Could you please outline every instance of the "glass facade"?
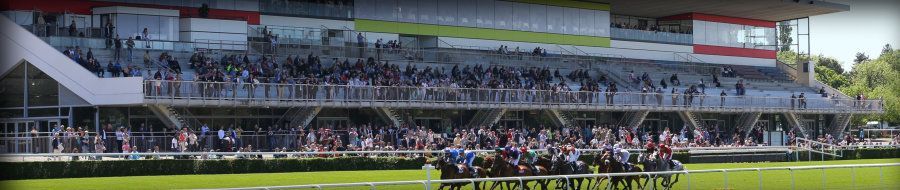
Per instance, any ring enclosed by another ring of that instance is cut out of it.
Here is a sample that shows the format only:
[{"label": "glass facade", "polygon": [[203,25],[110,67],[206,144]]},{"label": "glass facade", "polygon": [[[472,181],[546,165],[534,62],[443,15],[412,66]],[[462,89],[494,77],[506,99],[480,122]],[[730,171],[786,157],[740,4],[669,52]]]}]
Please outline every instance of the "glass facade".
[{"label": "glass facade", "polygon": [[323,1],[313,0],[261,0],[259,3],[259,10],[261,13],[270,14],[292,16],[304,16],[328,18],[341,19],[351,19],[354,15],[353,0],[347,0]]},{"label": "glass facade", "polygon": [[144,28],[148,28],[149,36],[150,40],[173,41],[179,41],[179,21],[178,17],[159,16],[149,15],[121,14],[111,14],[107,15],[95,15],[105,22],[105,18],[109,18],[116,28],[116,32],[120,37],[122,39],[127,39],[128,37],[132,37],[136,39],[137,36],[141,36]]},{"label": "glass facade", "polygon": [[583,9],[504,1],[486,0],[383,0],[376,1],[367,0],[355,0],[356,18],[384,21],[469,27],[560,34],[588,36],[608,37],[610,33],[609,29],[610,15],[608,11]]},{"label": "glass facade", "polygon": [[776,28],[763,27],[735,24],[714,22],[695,20],[693,25],[694,39],[694,44],[728,47],[770,50],[776,50],[777,36]]}]

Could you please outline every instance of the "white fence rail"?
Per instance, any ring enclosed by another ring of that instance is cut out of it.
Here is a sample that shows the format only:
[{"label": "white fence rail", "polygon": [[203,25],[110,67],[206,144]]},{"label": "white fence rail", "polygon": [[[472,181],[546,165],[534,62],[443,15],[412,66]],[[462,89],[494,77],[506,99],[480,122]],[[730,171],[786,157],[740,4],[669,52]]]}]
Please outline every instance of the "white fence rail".
[{"label": "white fence rail", "polygon": [[[728,174],[738,172],[757,172],[757,189],[776,188],[765,186],[762,171],[782,171],[786,170],[790,172],[791,189],[797,189],[795,177],[795,171],[804,170],[814,170],[818,169],[823,170],[822,179],[824,184],[826,176],[824,172],[825,169],[851,169],[852,187],[857,189],[856,178],[856,168],[879,168],[880,174],[879,185],[885,185],[884,167],[899,167],[900,163],[892,163],[888,164],[865,164],[843,165],[806,166],[784,167],[745,168],[725,169],[690,170],[678,171],[656,172],[618,173],[594,174],[572,175],[557,175],[525,177],[482,178],[443,180],[390,181],[380,182],[343,183],[335,184],[320,184],[258,187],[232,188],[227,190],[252,190],[295,189],[319,189],[345,187],[368,187],[373,190],[381,187],[390,188],[384,186],[417,185],[423,185],[423,189],[431,189],[433,184],[441,184],[464,183],[473,185],[484,182],[515,182],[521,184],[526,181],[539,180],[564,180],[569,181],[574,179],[605,178],[624,176],[654,176],[663,175],[686,174],[687,189],[692,189],[691,174],[712,173],[722,173],[723,177],[723,189],[731,189],[728,180]],[[799,187],[804,190],[807,187]],[[524,186],[520,185],[518,187],[522,188]]]}]

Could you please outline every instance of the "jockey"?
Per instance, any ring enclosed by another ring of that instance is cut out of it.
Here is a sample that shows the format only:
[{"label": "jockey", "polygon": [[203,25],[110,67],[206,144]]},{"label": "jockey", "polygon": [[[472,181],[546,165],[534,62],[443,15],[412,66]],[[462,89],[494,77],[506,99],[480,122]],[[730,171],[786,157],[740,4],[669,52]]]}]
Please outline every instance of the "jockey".
[{"label": "jockey", "polygon": [[509,163],[514,166],[517,166],[521,158],[522,152],[520,152],[520,150],[511,146],[506,147],[508,148],[509,155],[508,162]]},{"label": "jockey", "polygon": [[577,151],[574,146],[570,145],[567,145],[566,150],[567,148],[567,160],[568,164],[572,167],[573,170],[571,171],[576,171],[577,166],[576,164],[580,156],[580,152]]},{"label": "jockey", "polygon": [[464,158],[463,162],[467,167],[476,179],[477,178],[479,177],[477,172],[473,166],[473,163],[476,156],[476,153],[473,151],[466,150],[464,149],[459,150],[462,152],[461,157],[462,158]]},{"label": "jockey", "polygon": [[628,150],[621,148],[619,144],[615,144],[617,145],[614,145],[614,154],[621,164],[622,162],[623,168],[624,166],[625,171],[630,171],[630,165],[629,163],[630,153]]},{"label": "jockey", "polygon": [[533,174],[534,172],[536,175],[537,171],[536,168],[534,164],[535,163],[537,159],[537,155],[535,151],[533,150],[528,150],[528,148],[524,146],[520,148],[520,151],[526,156],[524,157],[525,163],[523,163],[533,170]]},{"label": "jockey", "polygon": [[672,157],[672,150],[668,145],[664,144],[660,144],[659,147],[659,158],[665,161],[669,162],[670,169],[674,169],[674,164],[671,159]]}]

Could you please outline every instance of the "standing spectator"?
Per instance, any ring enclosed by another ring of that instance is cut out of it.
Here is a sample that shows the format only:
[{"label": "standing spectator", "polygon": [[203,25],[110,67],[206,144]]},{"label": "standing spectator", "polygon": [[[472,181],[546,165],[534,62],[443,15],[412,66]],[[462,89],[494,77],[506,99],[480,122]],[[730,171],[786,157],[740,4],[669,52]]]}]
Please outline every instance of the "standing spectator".
[{"label": "standing spectator", "polygon": [[117,34],[114,40],[114,44],[115,49],[114,53],[115,57],[115,60],[120,60],[121,53],[121,49],[123,44],[118,35]]},{"label": "standing spectator", "polygon": [[135,43],[132,38],[132,37],[129,36],[126,42],[126,45],[128,53],[128,57],[127,61],[129,64],[132,63],[133,55],[133,49],[135,45]]},{"label": "standing spectator", "polygon": [[794,109],[795,107],[795,102],[797,101],[797,97],[796,95],[792,93],[792,95],[790,97],[790,101],[791,109]]},{"label": "standing spectator", "polygon": [[724,103],[727,95],[723,89],[720,94],[720,107],[724,107]]},{"label": "standing spectator", "polygon": [[146,44],[146,48],[151,48],[151,46],[150,39],[149,34],[150,36],[148,28],[144,28],[141,34],[142,39],[144,40]]},{"label": "standing spectator", "polygon": [[77,29],[76,26],[76,22],[73,16],[71,23],[68,28],[69,36],[76,36]]}]

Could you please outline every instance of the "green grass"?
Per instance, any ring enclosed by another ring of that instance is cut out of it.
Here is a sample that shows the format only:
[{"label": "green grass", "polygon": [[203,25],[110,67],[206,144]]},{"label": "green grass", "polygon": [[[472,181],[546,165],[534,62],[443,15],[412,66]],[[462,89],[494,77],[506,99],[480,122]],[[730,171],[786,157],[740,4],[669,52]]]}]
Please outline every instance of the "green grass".
[{"label": "green grass", "polygon": [[[17,180],[0,181],[0,186],[4,189],[178,189],[243,187],[335,183],[416,180],[425,180],[425,175],[423,170],[394,170],[390,171],[354,171],[275,173],[249,174],[191,175],[151,176],[84,178]],[[738,163],[722,164],[686,164],[688,170],[765,167],[852,164],[892,163],[899,163],[900,159],[872,159],[868,160],[852,160],[817,162]],[[856,169],[855,189],[900,189],[900,167],[883,167],[884,184],[880,184],[881,178],[879,168]],[[853,189],[853,179],[850,169],[830,169],[825,171],[826,186],[830,189]],[[721,189],[725,187],[723,173],[707,173],[703,174],[691,174],[690,183],[692,189]],[[822,170],[801,170],[794,173],[797,189],[822,189]],[[752,172],[728,173],[728,189],[758,189],[757,172]],[[762,176],[764,181],[762,189],[790,189],[790,173],[786,171],[763,171]],[[420,185],[414,186],[389,186],[378,189],[422,189]],[[686,189],[688,184],[686,176],[682,175],[675,189]],[[349,189],[366,189],[364,188],[345,188]],[[432,176],[439,176],[436,171]]]}]

